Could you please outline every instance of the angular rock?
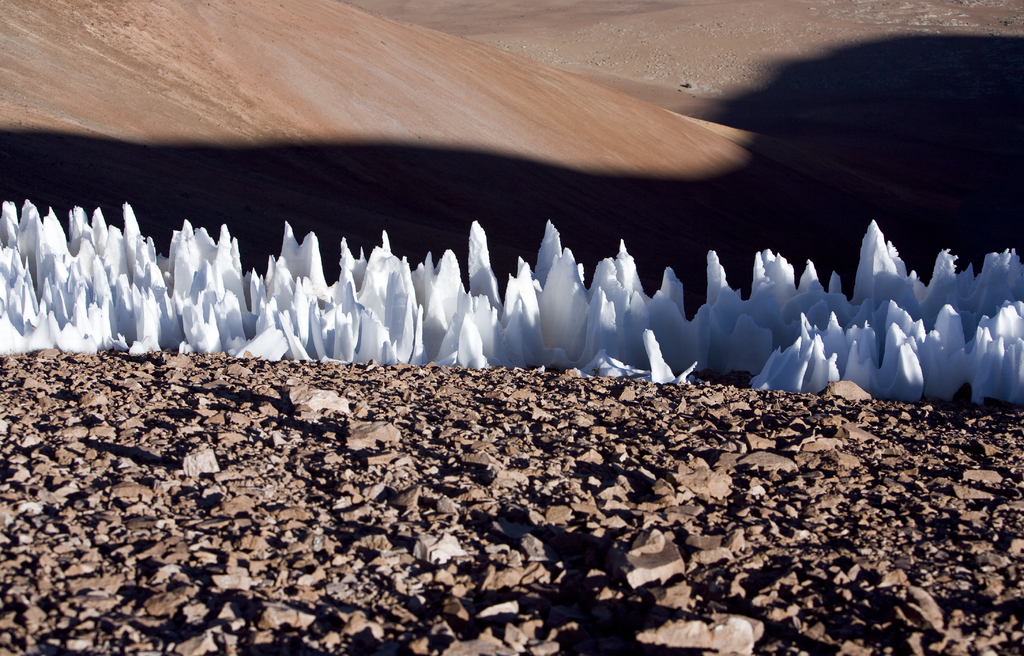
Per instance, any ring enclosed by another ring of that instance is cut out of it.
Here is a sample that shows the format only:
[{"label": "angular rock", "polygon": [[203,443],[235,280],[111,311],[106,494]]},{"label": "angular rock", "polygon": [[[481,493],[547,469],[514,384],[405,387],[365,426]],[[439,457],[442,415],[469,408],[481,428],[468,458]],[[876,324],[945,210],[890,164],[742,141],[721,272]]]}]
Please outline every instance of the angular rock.
[{"label": "angular rock", "polygon": [[876,441],[879,439],[873,434],[859,426],[848,423],[839,427],[835,437],[845,440],[853,440],[859,442]]},{"label": "angular rock", "polygon": [[792,460],[780,455],[765,451],[758,451],[749,454],[739,459],[737,466],[742,467],[757,468],[763,471],[784,471],[791,472],[797,470],[797,464]]},{"label": "angular rock", "polygon": [[305,630],[316,620],[316,616],[301,611],[281,603],[269,603],[264,606],[256,621],[256,625],[259,629],[276,631],[289,629],[298,630]]},{"label": "angular rock", "polygon": [[964,482],[972,482],[974,481],[987,483],[995,485],[1001,483],[1003,478],[998,472],[991,470],[979,470],[969,469],[964,471],[963,478]]},{"label": "angular rock", "polygon": [[354,450],[371,449],[376,449],[401,442],[401,434],[398,428],[389,422],[371,422],[357,424],[350,427],[349,435],[346,439],[347,447]]},{"label": "angular rock", "polygon": [[166,617],[174,615],[180,606],[187,602],[191,594],[189,590],[179,588],[169,591],[155,594],[147,599],[143,606],[148,614],[155,617]]},{"label": "angular rock", "polygon": [[700,468],[691,473],[678,473],[673,475],[674,483],[678,486],[690,491],[694,495],[704,500],[715,499],[724,499],[730,495],[732,487],[732,479],[729,475],[706,468]]},{"label": "angular rock", "polygon": [[737,654],[745,656],[752,654],[755,642],[755,628],[752,620],[739,616],[729,616],[721,620],[708,624],[699,620],[678,620],[668,622],[657,628],[644,631],[637,635],[637,641],[644,644],[680,649],[709,649],[721,654]]},{"label": "angular rock", "polygon": [[928,592],[921,588],[914,586],[907,586],[908,599],[902,611],[910,621],[920,628],[930,629],[940,632],[944,631],[944,619],[942,610]]},{"label": "angular rock", "polygon": [[205,448],[193,452],[186,456],[183,460],[182,468],[185,475],[190,478],[196,478],[205,473],[215,473],[221,471],[213,449]]},{"label": "angular rock", "polygon": [[824,398],[835,397],[842,398],[848,401],[871,401],[873,397],[858,385],[852,381],[833,381],[828,383],[825,389],[821,394]]},{"label": "angular rock", "polygon": [[989,492],[971,487],[954,484],[952,487],[957,498],[964,500],[990,500],[995,498],[995,496]]},{"label": "angular rock", "polygon": [[303,409],[314,412],[335,412],[343,414],[350,414],[350,405],[347,399],[339,396],[336,391],[313,388],[306,384],[301,384],[289,388],[288,396],[291,403],[300,413]]},{"label": "angular rock", "polygon": [[401,493],[392,500],[391,504],[403,511],[408,511],[418,507],[421,491],[421,486],[414,485]]},{"label": "angular rock", "polygon": [[516,656],[517,652],[509,647],[503,645],[499,642],[495,641],[483,640],[457,641],[448,646],[442,654],[442,656]]},{"label": "angular rock", "polygon": [[253,582],[247,573],[242,571],[229,574],[210,576],[214,584],[223,590],[249,590],[252,586]]},{"label": "angular rock", "polygon": [[468,556],[467,552],[461,548],[457,539],[446,532],[441,538],[423,534],[416,542],[413,553],[414,557],[435,564],[444,564],[453,558]]},{"label": "angular rock", "polygon": [[526,534],[520,540],[520,547],[527,559],[532,562],[554,562],[560,560],[556,551],[551,547],[545,544],[538,538],[531,534]]},{"label": "angular rock", "polygon": [[178,644],[174,649],[174,653],[184,656],[203,656],[204,654],[217,652],[218,648],[210,631],[203,634],[186,640]]},{"label": "angular rock", "polygon": [[490,606],[480,611],[476,615],[477,619],[485,619],[491,622],[505,622],[515,620],[519,613],[520,609],[519,603],[515,600],[512,600]]},{"label": "angular rock", "polygon": [[685,562],[676,545],[668,536],[663,536],[664,542],[662,549],[655,553],[641,553],[631,554],[632,548],[619,543],[609,551],[606,568],[610,576],[625,580],[629,586],[635,589],[651,582],[665,583],[674,576],[685,572]]}]

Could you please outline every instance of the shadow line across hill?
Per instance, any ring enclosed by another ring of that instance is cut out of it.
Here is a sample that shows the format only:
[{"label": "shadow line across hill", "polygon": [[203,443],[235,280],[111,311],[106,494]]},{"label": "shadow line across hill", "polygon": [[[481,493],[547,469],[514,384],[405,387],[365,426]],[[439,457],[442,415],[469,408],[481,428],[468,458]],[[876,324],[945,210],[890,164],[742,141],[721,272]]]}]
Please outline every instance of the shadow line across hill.
[{"label": "shadow line across hill", "polygon": [[685,285],[689,313],[704,301],[707,250],[716,249],[733,285],[749,289],[754,252],[770,248],[801,268],[810,257],[824,282],[835,269],[851,294],[861,239],[869,222],[875,219],[909,265],[928,279],[936,253],[944,247],[979,265],[982,253],[1022,244],[1024,209],[1024,39],[925,37],[854,46],[823,59],[787,66],[768,89],[730,102],[716,121],[751,132],[729,134],[754,152],[747,167],[709,180],[691,181],[593,175],[536,162],[476,152],[383,144],[278,144],[246,148],[145,145],[48,132],[0,132],[0,199],[52,207],[63,220],[71,207],[102,208],[108,220],[119,226],[121,203],[132,203],[144,234],[153,236],[161,253],[184,218],[215,233],[223,222],[239,240],[244,267],[264,272],[267,256],[279,254],[284,221],[290,221],[298,237],[316,231],[329,281],[338,275],[338,244],[343,236],[355,250],[380,244],[380,230],[387,230],[395,253],[408,256],[414,267],[427,253],[453,249],[464,266],[470,222],[477,219],[487,231],[493,267],[502,285],[520,257],[533,264],[547,221],[553,222],[590,276],[598,259],[614,256],[624,238],[650,294],[660,285],[663,268],[671,265]]}]

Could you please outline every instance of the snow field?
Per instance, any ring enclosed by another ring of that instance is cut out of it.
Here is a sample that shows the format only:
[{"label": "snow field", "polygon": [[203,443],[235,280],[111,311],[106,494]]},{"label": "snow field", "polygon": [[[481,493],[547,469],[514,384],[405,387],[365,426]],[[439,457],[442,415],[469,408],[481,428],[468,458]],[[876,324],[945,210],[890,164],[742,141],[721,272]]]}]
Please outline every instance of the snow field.
[{"label": "snow field", "polygon": [[362,362],[521,367],[576,368],[586,375],[645,377],[657,383],[684,382],[694,369],[759,371],[751,383],[756,388],[818,393],[832,380],[852,380],[876,397],[914,401],[926,396],[949,400],[964,383],[971,383],[974,402],[990,397],[1024,404],[1024,268],[1014,250],[989,254],[979,275],[969,266],[959,273],[949,251],[939,253],[928,284],[910,272],[873,221],[863,239],[852,299],[842,294],[840,278],[833,273],[826,291],[810,261],[797,282],[792,264],[768,250],[755,254],[753,288],[747,300],[730,287],[714,250],[707,255],[707,301],[690,320],[683,311],[683,287],[670,267],[665,270],[661,287],[651,298],[643,291],[633,259],[622,244],[617,256],[599,262],[588,288],[583,269],[549,222],[533,270],[522,259],[506,285],[503,301],[490,262],[485,231],[475,222],[470,229],[467,292],[456,255],[447,250],[435,266],[431,254],[413,270],[406,258],[393,255],[385,232],[381,245],[357,259],[342,240],[339,280],[328,286],[315,233],[299,243],[286,223],[280,258],[270,257],[265,275],[242,271],[237,243],[223,226],[217,240],[186,222],[173,236],[167,256],[157,255],[153,240],[142,235],[130,205],[124,205],[124,230],[108,225],[98,209],[89,221],[81,207],[70,212],[67,234],[52,210],[44,217],[27,201],[18,215],[15,205],[5,201],[0,218],[0,354],[50,348],[79,352],[118,349],[139,353],[158,349],[264,357]]}]

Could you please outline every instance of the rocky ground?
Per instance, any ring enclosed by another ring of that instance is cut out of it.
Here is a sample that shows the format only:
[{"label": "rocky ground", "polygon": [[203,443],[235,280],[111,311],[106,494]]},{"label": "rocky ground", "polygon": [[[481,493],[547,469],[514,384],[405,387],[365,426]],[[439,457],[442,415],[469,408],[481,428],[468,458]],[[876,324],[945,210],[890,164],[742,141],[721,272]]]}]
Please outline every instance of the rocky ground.
[{"label": "rocky ground", "polygon": [[1024,500],[1021,408],[927,401],[911,404],[753,391],[727,379],[685,386],[659,386],[632,380],[584,379],[570,373],[265,362],[210,356],[100,354],[88,356],[42,352],[0,358],[0,449],[0,650],[4,653],[169,653],[535,654],[723,653],[812,654],[1021,654],[1024,641]]}]

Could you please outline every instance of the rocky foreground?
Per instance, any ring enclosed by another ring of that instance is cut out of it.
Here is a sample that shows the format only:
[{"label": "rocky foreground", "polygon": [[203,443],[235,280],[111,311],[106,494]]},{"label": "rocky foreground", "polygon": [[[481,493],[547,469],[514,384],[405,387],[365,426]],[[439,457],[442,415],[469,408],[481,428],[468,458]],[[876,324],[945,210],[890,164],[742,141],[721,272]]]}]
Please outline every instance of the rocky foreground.
[{"label": "rocky foreground", "polygon": [[910,404],[756,391],[728,384],[658,385],[623,379],[583,379],[571,373],[294,363],[169,354],[85,356],[45,352],[0,358],[0,441],[4,462],[0,493],[0,653],[203,653],[502,654],[758,653],[773,654],[1021,654],[1024,637],[1024,497],[1021,408],[928,402]]}]

